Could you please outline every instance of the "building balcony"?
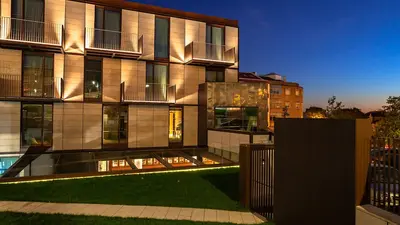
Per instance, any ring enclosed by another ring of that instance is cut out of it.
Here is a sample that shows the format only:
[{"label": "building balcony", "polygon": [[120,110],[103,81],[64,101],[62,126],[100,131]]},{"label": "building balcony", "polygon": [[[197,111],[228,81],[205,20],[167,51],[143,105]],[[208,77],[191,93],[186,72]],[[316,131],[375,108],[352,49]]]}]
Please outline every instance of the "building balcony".
[{"label": "building balcony", "polygon": [[187,64],[191,64],[211,66],[217,66],[228,67],[234,65],[236,61],[235,47],[230,47],[223,45],[216,45],[208,43],[192,42],[185,47],[185,61]]},{"label": "building balcony", "polygon": [[176,101],[176,86],[174,85],[156,83],[138,84],[131,85],[124,82],[121,85],[122,94],[121,101],[127,103],[131,102],[134,103],[161,103],[174,104]]},{"label": "building balcony", "polygon": [[63,36],[63,32],[64,30],[63,25],[51,23],[36,21],[21,19],[6,17],[0,17],[0,42],[2,47],[24,48],[49,51],[62,52]]},{"label": "building balcony", "polygon": [[91,28],[86,28],[85,45],[86,51],[88,54],[109,57],[118,57],[131,58],[135,59],[140,57],[142,55],[143,43],[143,37],[133,33],[127,33],[115,31],[106,30]]},{"label": "building balcony", "polygon": [[34,100],[43,101],[47,100],[50,101],[61,101],[63,98],[63,94],[64,82],[62,78],[48,77],[35,77],[31,76],[22,78],[22,77],[18,75],[14,75],[0,74],[0,100],[13,100],[20,101],[29,100],[36,101]]}]

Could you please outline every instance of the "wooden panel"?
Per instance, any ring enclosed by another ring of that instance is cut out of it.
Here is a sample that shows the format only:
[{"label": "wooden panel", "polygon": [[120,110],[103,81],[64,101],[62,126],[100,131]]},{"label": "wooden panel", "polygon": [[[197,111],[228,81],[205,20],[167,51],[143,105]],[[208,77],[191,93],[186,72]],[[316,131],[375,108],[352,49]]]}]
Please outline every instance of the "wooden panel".
[{"label": "wooden panel", "polygon": [[84,53],[84,49],[85,15],[86,8],[84,3],[76,2],[77,1],[66,0],[65,19],[65,49],[64,47],[66,53],[77,53],[82,54]]},{"label": "wooden panel", "polygon": [[154,145],[154,126],[153,128],[154,122],[154,106],[146,105],[139,106],[138,104],[137,109],[137,131],[136,135],[137,139],[137,147],[153,147]]},{"label": "wooden panel", "polygon": [[275,166],[274,207],[274,222],[280,225],[291,225],[295,224],[302,225],[335,225],[339,224],[348,225],[354,225],[355,217],[355,135],[356,128],[354,120],[330,120],[278,119],[275,123]]},{"label": "wooden panel", "polygon": [[20,152],[20,125],[21,107],[21,103],[17,102],[8,102],[0,101],[0,153],[13,152]]},{"label": "wooden panel", "polygon": [[64,93],[65,101],[82,101],[83,99],[84,65],[84,56],[79,55],[65,54],[65,63],[64,86]]},{"label": "wooden panel", "polygon": [[185,75],[185,67],[184,65],[176,64],[170,64],[170,74],[169,72],[170,80],[170,84],[176,86],[176,103],[178,104],[182,104],[184,103],[185,91],[184,79]]},{"label": "wooden panel", "polygon": [[54,103],[53,106],[53,147],[52,149],[56,151],[57,150],[63,150],[63,120],[64,122],[63,115],[63,103]]},{"label": "wooden panel", "polygon": [[7,82],[10,86],[8,86],[8,89],[4,88],[0,89],[0,92],[2,92],[16,96],[21,96],[21,83],[17,81],[21,81],[22,61],[21,63],[22,57],[22,51],[18,50],[16,50],[4,49],[0,48],[0,74],[5,75],[5,77],[3,77],[3,81]]},{"label": "wooden panel", "polygon": [[139,28],[138,21],[138,12],[134,11],[126,10],[122,10],[122,25],[121,30],[124,38],[122,38],[121,47],[123,49],[138,49],[138,26]]},{"label": "wooden panel", "polygon": [[61,26],[64,26],[65,22],[65,0],[45,0],[45,14],[44,18],[46,23],[50,23],[55,25],[50,26],[46,26],[44,27],[45,31],[45,41],[48,40],[57,40],[61,45],[62,33]]},{"label": "wooden panel", "polygon": [[103,93],[102,98],[103,96],[103,102],[119,102],[120,100],[120,95],[121,73],[121,60],[117,59],[103,58]]},{"label": "wooden panel", "polygon": [[4,17],[11,17],[11,0],[1,0],[1,8],[0,6],[1,10],[1,16]]},{"label": "wooden panel", "polygon": [[184,129],[183,127],[184,135],[183,134],[184,139],[183,142],[184,146],[197,146],[198,144],[198,107],[196,106],[185,106],[184,109],[184,119],[183,123]]},{"label": "wooden panel", "polygon": [[137,112],[137,107],[134,105],[129,105],[128,114],[129,121],[128,124],[128,148],[136,148],[137,146],[137,119],[138,121]]},{"label": "wooden panel", "polygon": [[153,14],[143,13],[139,12],[138,15],[139,25],[138,32],[139,30],[139,35],[143,35],[143,53],[141,59],[149,60],[153,60],[154,58],[154,44],[155,24],[155,15]]},{"label": "wooden panel", "polygon": [[184,62],[185,46],[185,19],[173,18],[174,17],[170,18],[170,61],[173,62],[183,63]]},{"label": "wooden panel", "polygon": [[64,150],[78,150],[83,148],[83,113],[84,115],[83,107],[84,103],[64,103],[63,116],[63,141],[62,145]]},{"label": "wooden panel", "polygon": [[225,82],[230,83],[234,83],[238,82],[238,70],[234,69],[226,69],[225,72]]},{"label": "wooden panel", "polygon": [[83,112],[84,110],[83,119],[83,148],[86,149],[101,149],[102,130],[102,104],[94,104],[86,103],[85,102]]},{"label": "wooden panel", "polygon": [[85,43],[86,47],[93,46],[94,36],[94,32],[86,32],[87,28],[94,28],[95,26],[95,5],[91,4],[85,4]]},{"label": "wooden panel", "polygon": [[206,48],[205,41],[206,43],[206,24],[202,22],[195,21],[189,20],[185,20],[185,46],[191,43],[192,42],[197,42],[201,43],[198,48],[198,52],[197,50],[196,55],[198,58],[205,58]]},{"label": "wooden panel", "polygon": [[154,118],[153,129],[154,135],[153,137],[154,147],[168,147],[169,142],[168,131],[169,106],[154,106]]},{"label": "wooden panel", "polygon": [[239,46],[239,28],[226,26],[225,29],[225,46],[227,46],[228,50],[231,48],[235,48],[235,53],[236,61],[234,65],[229,68],[238,68],[239,64],[238,58]]}]

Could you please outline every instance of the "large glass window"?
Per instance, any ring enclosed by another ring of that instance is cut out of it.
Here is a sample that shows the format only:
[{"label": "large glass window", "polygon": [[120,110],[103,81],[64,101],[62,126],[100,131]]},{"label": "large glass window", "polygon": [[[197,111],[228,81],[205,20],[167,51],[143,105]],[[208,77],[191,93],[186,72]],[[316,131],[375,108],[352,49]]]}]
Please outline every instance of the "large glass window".
[{"label": "large glass window", "polygon": [[215,128],[228,129],[236,130],[253,131],[257,129],[257,119],[258,109],[255,107],[215,107]]},{"label": "large glass window", "polygon": [[43,37],[44,29],[43,23],[37,23],[40,22],[44,22],[44,0],[12,0],[11,7],[11,27],[12,25],[11,34],[11,38],[16,39],[32,41],[38,42],[43,41]]},{"label": "large glass window", "polygon": [[103,108],[103,145],[107,146],[117,145],[121,145],[125,146],[127,143],[128,111],[128,106],[110,105],[104,105]]},{"label": "large glass window", "polygon": [[22,146],[52,146],[53,122],[53,110],[51,104],[22,104]]},{"label": "large glass window", "polygon": [[94,45],[99,48],[116,49],[120,49],[121,35],[121,12],[118,10],[104,9],[106,8],[96,6],[95,13],[95,41]]},{"label": "large glass window", "polygon": [[278,85],[271,85],[271,95],[281,95],[282,93],[282,86]]},{"label": "large glass window", "polygon": [[32,97],[54,97],[54,82],[53,67],[54,63],[53,60],[53,55],[45,55],[30,53],[24,53],[23,66],[23,96]]},{"label": "large glass window", "polygon": [[171,107],[169,110],[169,142],[172,143],[181,143],[182,141],[183,124],[182,123],[182,108],[178,107]]},{"label": "large glass window", "polygon": [[85,67],[84,88],[84,96],[86,100],[101,100],[102,94],[102,62],[101,60],[86,58],[85,61]]},{"label": "large glass window", "polygon": [[225,78],[224,70],[217,69],[213,69],[207,68],[206,73],[206,81],[209,82],[224,82]]},{"label": "large glass window", "polygon": [[155,20],[155,57],[158,58],[168,58],[169,56],[169,20],[168,18],[164,18],[156,17]]},{"label": "large glass window", "polygon": [[146,101],[166,101],[167,97],[168,75],[168,65],[162,64],[154,64],[148,63],[146,66],[146,84],[145,89],[146,97]]},{"label": "large glass window", "polygon": [[207,44],[206,49],[206,54],[208,59],[219,60],[223,60],[223,55],[225,51],[224,48],[224,28],[215,26],[207,25],[206,32],[206,40]]}]

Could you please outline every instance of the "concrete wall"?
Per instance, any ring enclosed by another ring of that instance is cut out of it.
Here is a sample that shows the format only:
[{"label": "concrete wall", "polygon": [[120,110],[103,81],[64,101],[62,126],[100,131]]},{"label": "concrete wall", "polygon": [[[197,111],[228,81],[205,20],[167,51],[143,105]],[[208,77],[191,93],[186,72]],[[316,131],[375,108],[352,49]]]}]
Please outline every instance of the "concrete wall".
[{"label": "concrete wall", "polygon": [[86,10],[85,3],[76,2],[74,1],[66,0],[65,5],[66,5],[65,12],[65,52],[70,53],[77,53],[84,54],[85,22],[85,12]]},{"label": "concrete wall", "polygon": [[103,77],[102,75],[103,83],[103,95],[102,93],[103,102],[119,102],[120,100],[120,95],[121,73],[121,60],[119,59],[103,58]]},{"label": "concrete wall", "polygon": [[184,111],[183,120],[184,118],[183,125],[183,133],[184,131],[183,138],[183,145],[186,146],[197,146],[198,144],[198,107],[196,106],[184,106],[184,108],[183,113]]},{"label": "concrete wall", "polygon": [[121,32],[123,33],[123,37],[121,43],[121,48],[124,49],[134,49],[138,52],[138,29],[139,25],[138,20],[138,12],[129,10],[124,10],[123,8],[122,13],[122,22]]},{"label": "concrete wall", "polygon": [[20,125],[21,107],[21,103],[17,102],[8,102],[0,101],[0,153],[13,152],[20,152]]},{"label": "concrete wall", "polygon": [[371,205],[362,205],[364,206],[360,206],[356,207],[356,225],[393,225],[400,224],[400,216],[391,213],[378,208]]},{"label": "concrete wall", "polygon": [[129,105],[129,111],[128,146],[129,148],[154,147],[168,147],[168,122],[169,108],[168,106],[136,105]]},{"label": "concrete wall", "polygon": [[[249,134],[245,134],[228,132],[220,131],[208,130],[208,146],[216,149],[215,153],[223,156],[226,158],[235,160],[238,159],[240,144],[249,144],[250,142],[250,136]],[[223,152],[219,151],[223,149]]]},{"label": "concrete wall", "polygon": [[139,28],[138,26],[139,36],[143,34],[143,53],[141,59],[148,60],[153,60],[154,58],[154,48],[155,20],[155,15],[153,14],[139,12],[138,14]]},{"label": "concrete wall", "polygon": [[186,20],[172,17],[170,19],[170,61],[173,62],[182,63],[184,62],[185,48],[185,21]]},{"label": "concrete wall", "polygon": [[84,55],[67,54],[63,57],[65,57],[64,91],[64,95],[65,101],[82,101],[83,99],[84,65]]}]

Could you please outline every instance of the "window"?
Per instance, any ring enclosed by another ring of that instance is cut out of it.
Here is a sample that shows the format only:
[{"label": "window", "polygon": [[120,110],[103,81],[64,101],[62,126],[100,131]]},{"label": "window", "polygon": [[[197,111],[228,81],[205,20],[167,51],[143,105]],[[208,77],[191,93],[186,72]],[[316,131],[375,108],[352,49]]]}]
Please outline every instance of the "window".
[{"label": "window", "polygon": [[291,91],[290,88],[286,88],[285,91],[285,95],[291,95]]},{"label": "window", "polygon": [[95,11],[95,34],[94,46],[98,48],[114,49],[118,50],[120,49],[121,35],[121,14],[120,10],[115,10],[96,6]]},{"label": "window", "polygon": [[146,66],[146,82],[145,91],[146,95],[145,97],[146,101],[166,101],[167,99],[168,74],[168,65],[164,64],[154,64],[148,63]]},{"label": "window", "polygon": [[206,71],[206,81],[209,82],[224,82],[225,78],[224,70],[219,69],[215,69],[207,68]]},{"label": "window", "polygon": [[84,91],[84,96],[85,100],[100,100],[101,102],[102,92],[102,63],[101,59],[99,60],[95,59],[85,58]]},{"label": "window", "polygon": [[270,89],[271,95],[281,95],[282,93],[282,87],[278,85],[271,85],[271,91]]},{"label": "window", "polygon": [[25,51],[23,58],[23,96],[28,97],[54,97],[54,88],[53,65],[53,55],[48,55],[26,52]]},{"label": "window", "polygon": [[296,103],[296,109],[300,109],[301,105],[300,103]]},{"label": "window", "polygon": [[282,102],[279,100],[275,100],[277,101],[271,101],[271,108],[281,108]]},{"label": "window", "polygon": [[285,106],[289,108],[291,107],[291,106],[290,102],[285,102]]},{"label": "window", "polygon": [[180,107],[170,107],[169,112],[169,142],[172,143],[182,143],[182,134],[183,130],[182,115],[182,108]]},{"label": "window", "polygon": [[117,145],[121,145],[123,146],[127,144],[127,137],[128,115],[128,106],[110,105],[104,105],[103,108],[103,145],[108,146]]},{"label": "window", "polygon": [[206,43],[207,41],[206,48],[206,57],[207,59],[218,60],[223,60],[223,56],[225,51],[224,46],[224,38],[225,40],[224,32],[224,28],[215,26],[207,25],[206,30]]},{"label": "window", "polygon": [[214,112],[215,114],[215,128],[238,130],[253,131],[257,129],[257,122],[258,108],[252,107],[242,107],[244,108],[238,107],[216,107]]},{"label": "window", "polygon": [[169,19],[167,18],[156,17],[155,20],[155,58],[165,58],[163,59],[169,58]]},{"label": "window", "polygon": [[22,104],[22,122],[21,120],[22,128],[22,145],[27,147],[32,146],[52,146],[53,116],[53,109],[51,104]]},{"label": "window", "polygon": [[44,22],[44,0],[12,0],[11,5],[11,33],[10,35],[12,39],[31,41],[40,42],[44,42],[44,24],[40,22]]},{"label": "window", "polygon": [[300,94],[300,90],[298,89],[296,89],[295,94],[297,96],[301,95]]}]

